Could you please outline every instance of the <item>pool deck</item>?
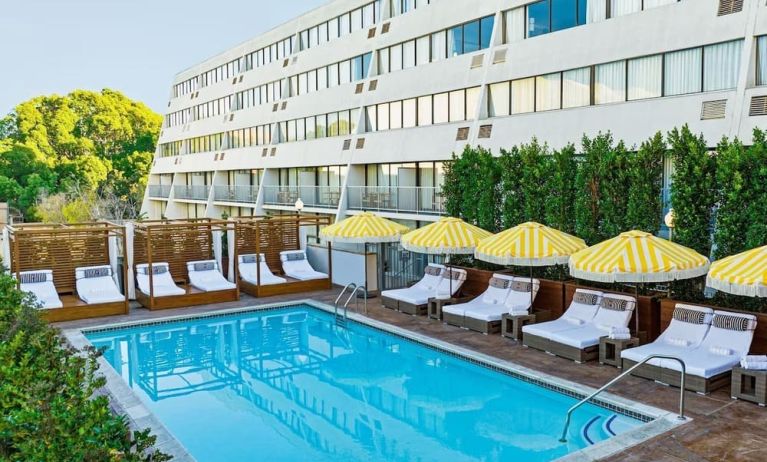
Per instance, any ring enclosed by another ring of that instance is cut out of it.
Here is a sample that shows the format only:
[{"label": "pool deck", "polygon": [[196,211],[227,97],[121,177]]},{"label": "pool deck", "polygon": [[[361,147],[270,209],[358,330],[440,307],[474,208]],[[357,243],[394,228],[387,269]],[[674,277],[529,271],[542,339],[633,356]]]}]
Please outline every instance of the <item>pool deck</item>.
[{"label": "pool deck", "polygon": [[[727,461],[767,461],[767,410],[754,404],[730,399],[729,387],[705,396],[687,393],[687,414],[695,420],[604,460],[637,462],[658,461],[678,462]],[[456,328],[425,317],[414,317],[383,308],[378,298],[369,300],[368,309],[369,317],[392,325],[568,380],[596,388],[618,375],[619,371],[613,367],[600,365],[596,362],[579,364],[524,347],[518,342],[495,335],[488,336]],[[340,288],[324,291],[257,299],[245,295],[237,302],[153,312],[145,309],[132,309],[129,315],[56,324],[63,329],[82,328],[122,322],[147,320],[182,315],[192,315],[207,312],[311,298],[332,305]],[[609,390],[615,395],[673,412],[678,408],[679,390],[636,377],[629,377]]]}]

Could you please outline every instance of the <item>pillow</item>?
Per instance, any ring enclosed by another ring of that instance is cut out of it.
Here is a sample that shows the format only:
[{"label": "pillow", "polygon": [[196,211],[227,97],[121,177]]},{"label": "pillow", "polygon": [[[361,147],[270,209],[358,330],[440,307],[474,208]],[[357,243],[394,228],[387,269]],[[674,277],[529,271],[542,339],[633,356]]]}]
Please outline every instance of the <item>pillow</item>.
[{"label": "pillow", "polygon": [[598,301],[599,297],[597,294],[586,293],[578,291],[576,291],[573,297],[573,302],[585,305],[596,305]]},{"label": "pillow", "polygon": [[288,261],[298,261],[303,260],[305,259],[305,255],[302,251],[298,253],[290,253],[286,254],[287,260]]},{"label": "pillow", "polygon": [[[152,265],[152,274],[163,274],[168,272],[168,267],[165,265]],[[148,276],[149,272],[149,268],[148,266],[140,268],[140,273]]]},{"label": "pillow", "polygon": [[107,277],[111,276],[111,268],[107,267],[100,267],[94,268],[85,269],[83,275],[84,278],[90,278]]},{"label": "pillow", "polygon": [[425,270],[424,271],[425,275],[435,276],[439,276],[441,274],[442,270],[441,268],[432,266],[426,266]]},{"label": "pillow", "polygon": [[586,323],[584,320],[576,318],[565,318],[566,321],[571,324],[578,326],[584,325]]},{"label": "pillow", "polygon": [[202,271],[206,271],[215,270],[216,268],[216,263],[214,262],[199,262],[194,264],[193,268],[195,272]]},{"label": "pillow", "polygon": [[532,291],[532,283],[528,282],[518,281],[513,281],[512,285],[511,286],[512,290],[516,292],[526,292],[528,293]]},{"label": "pillow", "polygon": [[496,278],[494,277],[489,280],[489,286],[494,288],[501,289],[503,290],[508,289],[511,284],[512,281],[511,281],[507,279]]},{"label": "pillow", "polygon": [[461,271],[447,270],[444,275],[443,277],[455,281],[462,280],[464,277],[464,273]]},{"label": "pillow", "polygon": [[241,258],[241,262],[244,264],[257,263],[258,260],[256,255],[242,255]]},{"label": "pillow", "polygon": [[713,317],[713,324],[716,328],[738,331],[747,331],[754,330],[756,326],[756,322],[754,319],[742,316],[717,314]]},{"label": "pillow", "polygon": [[665,342],[673,346],[684,347],[688,347],[691,343],[691,342],[685,339],[678,338],[672,337],[668,337],[670,338],[665,339]]},{"label": "pillow", "polygon": [[47,273],[43,272],[35,272],[33,273],[26,273],[20,275],[20,282],[23,284],[29,284],[47,282]]},{"label": "pillow", "polygon": [[709,352],[715,355],[724,356],[730,356],[734,353],[732,349],[721,347],[709,347]]},{"label": "pillow", "polygon": [[626,311],[628,304],[627,300],[613,298],[605,296],[602,300],[600,304],[600,309],[604,309],[616,311]]},{"label": "pillow", "polygon": [[706,314],[707,313],[678,306],[673,310],[673,319],[683,322],[694,324],[705,324]]}]

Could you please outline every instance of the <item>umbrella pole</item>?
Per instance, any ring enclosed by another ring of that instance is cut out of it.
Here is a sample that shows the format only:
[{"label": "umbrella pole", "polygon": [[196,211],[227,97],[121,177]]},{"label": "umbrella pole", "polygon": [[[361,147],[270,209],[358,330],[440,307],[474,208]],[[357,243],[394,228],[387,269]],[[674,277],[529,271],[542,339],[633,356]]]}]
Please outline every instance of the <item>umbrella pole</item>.
[{"label": "umbrella pole", "polygon": [[530,307],[528,313],[532,313],[533,309],[534,297],[534,292],[533,271],[532,258],[530,261]]},{"label": "umbrella pole", "polygon": [[636,301],[635,312],[635,328],[637,337],[639,337],[639,283],[638,283],[636,284],[635,285],[635,297]]}]

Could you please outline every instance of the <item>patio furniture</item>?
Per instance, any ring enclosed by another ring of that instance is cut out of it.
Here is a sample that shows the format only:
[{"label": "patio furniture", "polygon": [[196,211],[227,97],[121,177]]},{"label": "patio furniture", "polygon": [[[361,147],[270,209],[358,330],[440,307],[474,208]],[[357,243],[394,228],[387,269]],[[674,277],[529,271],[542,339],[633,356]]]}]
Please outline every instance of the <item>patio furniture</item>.
[{"label": "patio furniture", "polygon": [[212,292],[236,290],[237,286],[233,283],[226,280],[220,270],[218,263],[214,260],[205,260],[201,261],[187,262],[187,269],[189,277],[190,285],[199,290],[205,292]]},{"label": "patio furniture", "polygon": [[535,314],[513,315],[507,313],[502,316],[501,333],[504,337],[518,341],[522,341],[522,328],[527,325],[536,323],[537,317]]},{"label": "patio furniture", "polygon": [[529,314],[529,310],[540,286],[540,281],[534,279],[514,277],[511,282],[507,296],[500,304],[478,305],[469,306],[464,309],[462,323],[462,327],[486,334],[495,334],[501,331],[503,314]]},{"label": "patio furniture", "polygon": [[608,337],[603,337],[600,339],[599,350],[599,363],[603,365],[610,365],[622,370],[622,360],[621,355],[622,351],[635,347],[639,345],[639,339],[636,337],[632,337],[628,339],[612,339]]},{"label": "patio furniture", "polygon": [[29,293],[34,296],[37,302],[41,304],[41,308],[46,309],[62,308],[63,304],[60,299],[53,281],[53,271],[49,269],[30,271],[21,272],[13,276],[20,281],[20,290]]},{"label": "patio furniture", "polygon": [[327,279],[328,275],[324,273],[316,271],[308,262],[306,254],[303,250],[297,250],[293,251],[285,251],[281,252],[280,256],[282,263],[283,270],[286,276],[302,281],[321,279]]},{"label": "patio furniture", "polygon": [[136,265],[136,281],[138,290],[143,294],[148,296],[152,293],[158,297],[177,296],[186,294],[186,290],[176,285],[171,273],[167,262],[152,263],[152,277],[150,283],[149,270],[149,264],[143,264]]},{"label": "patio furniture", "polygon": [[493,274],[492,278],[489,280],[488,287],[484,293],[470,301],[463,303],[442,307],[442,318],[446,323],[460,327],[467,327],[465,318],[467,311],[472,311],[479,312],[485,310],[494,310],[502,313],[508,311],[504,304],[512,291],[513,277],[500,274]]},{"label": "patio furniture", "polygon": [[76,288],[79,298],[89,305],[94,304],[101,304],[118,303],[125,300],[125,295],[121,293],[113,277],[112,268],[108,265],[101,266],[81,267],[75,269],[76,281]]},{"label": "patio furniture", "polygon": [[259,285],[266,285],[283,284],[287,282],[286,278],[279,277],[273,274],[271,270],[266,263],[264,254],[238,255],[238,273],[243,280],[251,284]]},{"label": "patio furniture", "polygon": [[523,336],[522,338],[524,346],[533,348],[544,351],[548,351],[552,346],[550,340],[551,335],[563,331],[585,325],[593,319],[597,312],[604,294],[599,291],[584,289],[577,289],[570,305],[563,315],[558,319],[546,322],[534,324],[530,324],[522,327]]},{"label": "patio furniture", "polygon": [[767,405],[767,370],[754,370],[736,366],[732,372],[731,397],[737,399],[755,403],[763,407]]}]

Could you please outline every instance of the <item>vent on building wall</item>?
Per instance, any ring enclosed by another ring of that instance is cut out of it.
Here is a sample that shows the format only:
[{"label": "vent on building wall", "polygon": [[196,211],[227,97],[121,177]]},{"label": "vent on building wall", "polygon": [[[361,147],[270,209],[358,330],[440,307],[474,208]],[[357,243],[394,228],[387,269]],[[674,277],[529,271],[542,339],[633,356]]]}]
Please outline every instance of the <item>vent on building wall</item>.
[{"label": "vent on building wall", "polygon": [[762,96],[756,96],[752,97],[750,107],[749,116],[763,116],[767,115],[767,95]]},{"label": "vent on building wall", "polygon": [[298,57],[296,56],[297,57],[293,57],[292,60],[292,64],[296,64],[297,60]]},{"label": "vent on building wall", "polygon": [[271,153],[270,156],[273,157],[276,155],[277,149],[276,147],[275,147],[271,149]]},{"label": "vent on building wall", "polygon": [[359,83],[358,85],[357,83],[355,90],[355,94],[359,94],[363,92],[364,88],[364,83]]},{"label": "vent on building wall", "polygon": [[287,67],[289,65],[290,61],[289,59],[284,59],[283,63],[283,67]]},{"label": "vent on building wall", "polygon": [[262,153],[262,157],[267,157],[268,153],[268,148],[263,148]]},{"label": "vent on building wall", "polygon": [[380,33],[384,34],[388,33],[390,30],[390,23],[386,22],[388,23],[384,23],[382,27],[382,32]]},{"label": "vent on building wall", "polygon": [[278,110],[279,106],[279,104],[275,103],[273,106],[273,107],[272,111],[275,112]]},{"label": "vent on building wall", "polygon": [[484,58],[484,54],[480,54],[473,57],[471,63],[471,68],[477,68],[482,66],[483,64]]},{"label": "vent on building wall", "polygon": [[504,63],[506,60],[507,49],[502,49],[504,50],[499,50],[495,51],[493,58],[493,64],[497,64]]},{"label": "vent on building wall", "polygon": [[231,114],[229,117],[229,121],[233,121],[235,116],[235,114]]},{"label": "vent on building wall", "polygon": [[219,155],[217,152],[214,156],[214,161],[218,161],[219,159]]},{"label": "vent on building wall", "polygon": [[232,81],[232,85],[235,85],[237,82],[237,77],[235,77]]},{"label": "vent on building wall", "polygon": [[375,80],[371,80],[369,84],[369,91],[375,91],[377,88],[378,81],[377,79]]},{"label": "vent on building wall", "polygon": [[240,84],[243,80],[243,77],[245,77],[241,75],[238,80]]},{"label": "vent on building wall", "polygon": [[364,149],[365,143],[365,138],[358,138],[356,141],[356,149]]},{"label": "vent on building wall", "polygon": [[462,127],[457,129],[456,141],[463,141],[468,140],[469,132],[470,128],[468,127]]},{"label": "vent on building wall", "polygon": [[223,161],[225,157],[225,154],[227,153],[221,153],[219,159],[219,160]]},{"label": "vent on building wall", "polygon": [[368,34],[368,39],[374,38],[376,34],[376,27],[369,29]]},{"label": "vent on building wall", "polygon": [[722,16],[731,14],[741,12],[743,8],[743,0],[719,0],[719,6],[717,15]]},{"label": "vent on building wall", "polygon": [[727,100],[717,100],[713,101],[706,101],[702,103],[701,113],[700,120],[706,120],[721,119],[725,118],[725,115]]},{"label": "vent on building wall", "polygon": [[344,140],[343,145],[343,149],[344,151],[348,151],[350,149],[351,145],[351,139],[346,139],[348,140]]},{"label": "vent on building wall", "polygon": [[482,138],[486,139],[491,137],[492,133],[493,126],[491,125],[483,125],[479,127],[479,131],[478,138]]},{"label": "vent on building wall", "polygon": [[285,110],[287,107],[287,101],[283,101],[281,106],[281,110]]}]

